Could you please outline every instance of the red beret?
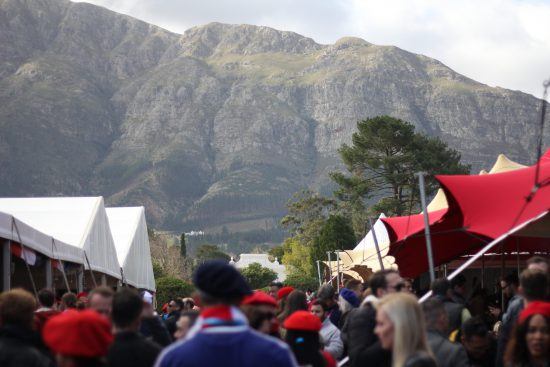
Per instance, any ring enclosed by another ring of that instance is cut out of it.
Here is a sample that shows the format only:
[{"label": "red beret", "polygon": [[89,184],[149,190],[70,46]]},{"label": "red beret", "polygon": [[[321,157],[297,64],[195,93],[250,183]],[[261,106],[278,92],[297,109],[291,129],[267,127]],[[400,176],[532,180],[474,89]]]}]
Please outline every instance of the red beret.
[{"label": "red beret", "polygon": [[308,331],[319,332],[322,326],[320,319],[309,312],[305,311],[297,311],[292,314],[285,320],[283,325],[285,329],[289,330]]},{"label": "red beret", "polygon": [[91,310],[86,310],[79,312],[70,310],[48,320],[43,330],[43,338],[45,343],[54,353],[63,355],[79,357],[98,357],[106,355],[110,344],[113,340],[110,323],[106,318]]},{"label": "red beret", "polygon": [[289,286],[288,286],[280,289],[277,293],[277,299],[279,300],[283,298],[289,294],[293,291],[294,291],[294,288]]},{"label": "red beret", "polygon": [[267,294],[261,291],[256,291],[251,295],[245,297],[242,303],[244,305],[268,305],[272,306],[277,307],[277,303],[275,299]]},{"label": "red beret", "polygon": [[550,317],[550,302],[535,301],[531,303],[520,313],[519,320],[519,324],[522,324],[528,318],[533,315],[539,314],[546,317]]}]

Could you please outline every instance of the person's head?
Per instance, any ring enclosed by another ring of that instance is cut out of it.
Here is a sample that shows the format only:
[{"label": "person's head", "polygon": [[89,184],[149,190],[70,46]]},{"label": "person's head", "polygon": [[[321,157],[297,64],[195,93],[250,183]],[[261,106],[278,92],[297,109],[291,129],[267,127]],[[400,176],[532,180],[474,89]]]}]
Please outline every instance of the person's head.
[{"label": "person's head", "polygon": [[317,317],[323,322],[326,318],[326,311],[321,302],[317,300],[316,300],[311,303],[310,309],[311,313]]},{"label": "person's head", "polygon": [[322,348],[320,341],[319,332],[321,330],[322,324],[319,318],[306,311],[298,311],[289,316],[285,321],[283,326],[287,331],[285,335],[285,340],[292,350],[299,365],[310,365],[316,367],[325,365],[323,358],[320,352]]},{"label": "person's head", "polygon": [[180,317],[176,323],[177,329],[174,334],[175,339],[180,340],[185,338],[191,328],[195,323],[199,315],[199,312],[195,310],[188,310],[182,312]]},{"label": "person's head", "polygon": [[410,294],[402,293],[395,293],[383,297],[378,305],[375,332],[379,339],[383,349],[392,350],[392,362],[393,366],[403,366],[409,357],[419,351],[428,351],[426,332],[424,321],[424,316],[416,298]]},{"label": "person's head", "polygon": [[114,293],[112,289],[108,287],[104,286],[100,286],[95,288],[90,292],[88,297],[89,303],[89,308],[104,316],[108,318],[111,316],[112,305]]},{"label": "person's head", "polygon": [[547,274],[539,270],[531,269],[525,269],[520,276],[520,289],[521,293],[527,302],[529,302],[541,300],[545,300],[547,295],[548,289],[548,278]]},{"label": "person's head", "polygon": [[272,297],[276,299],[277,299],[277,294],[280,289],[283,288],[283,284],[280,282],[271,282],[269,286],[269,290],[268,294]]},{"label": "person's head", "polygon": [[431,298],[422,303],[422,308],[424,315],[426,323],[427,330],[432,330],[437,331],[441,333],[447,333],[449,326],[449,322],[448,315],[445,309],[445,307],[442,301],[436,298]]},{"label": "person's head", "polygon": [[76,294],[69,292],[62,295],[61,300],[61,309],[62,311],[70,309],[76,309],[77,299]]},{"label": "person's head", "polygon": [[413,283],[411,279],[409,278],[403,278],[403,287],[401,291],[404,292],[411,294],[415,294],[414,288],[413,287]]},{"label": "person's head", "polygon": [[49,289],[46,288],[42,289],[38,292],[38,301],[41,307],[50,308],[52,308],[54,304],[55,300],[55,296],[53,292]]},{"label": "person's head", "polygon": [[340,311],[344,314],[348,313],[350,311],[354,308],[358,308],[361,302],[355,292],[347,288],[343,288],[340,292],[338,302]]},{"label": "person's head", "polygon": [[185,311],[192,310],[193,310],[195,306],[195,302],[192,297],[187,297],[182,299],[183,303],[183,308],[181,309]]},{"label": "person's head", "polygon": [[538,365],[542,362],[547,362],[550,357],[550,303],[546,302],[532,302],[521,312],[515,329],[512,338],[508,344],[505,356],[506,365],[526,365],[530,363],[534,365]]},{"label": "person's head", "polygon": [[505,296],[509,298],[513,296],[517,293],[519,285],[519,278],[517,274],[517,272],[512,272],[507,275],[500,281],[502,292],[503,292]]},{"label": "person's head", "polygon": [[299,290],[293,290],[288,296],[286,302],[285,309],[283,313],[284,314],[283,318],[285,318],[297,311],[304,310],[308,310],[307,299],[305,293]]},{"label": "person's head", "polygon": [[433,281],[431,285],[431,289],[433,293],[434,296],[445,298],[449,296],[449,293],[451,289],[451,284],[449,280],[445,278],[438,278]]},{"label": "person's head", "polygon": [[491,345],[491,337],[487,326],[481,317],[477,316],[478,317],[473,317],[467,320],[462,324],[461,333],[461,341],[471,359],[476,360],[480,360],[489,352]]},{"label": "person's head", "polygon": [[181,312],[184,308],[185,305],[182,299],[180,298],[174,298],[170,300],[168,304],[167,311],[169,313],[177,313]]},{"label": "person's head", "polygon": [[96,366],[101,365],[100,359],[106,355],[113,338],[109,321],[103,316],[92,310],[76,311],[70,310],[48,320],[42,332],[44,342],[56,357],[57,365],[61,367]]},{"label": "person's head", "polygon": [[403,285],[402,278],[396,270],[391,269],[388,269],[375,272],[369,281],[369,285],[372,291],[372,294],[378,298],[382,298],[385,295],[401,291]]},{"label": "person's head", "polygon": [[546,258],[539,256],[535,256],[530,258],[527,260],[527,269],[534,270],[539,270],[543,272],[544,273],[548,273],[548,261]]},{"label": "person's head", "polygon": [[143,306],[143,302],[137,291],[127,288],[123,288],[114,295],[112,302],[112,321],[116,329],[120,331],[125,330],[137,331],[139,328]]},{"label": "person's head", "polygon": [[350,279],[345,282],[345,288],[350,290],[354,292],[358,298],[360,298],[362,294],[363,290],[363,286],[362,282],[356,279]]},{"label": "person's head", "polygon": [[211,260],[200,265],[193,275],[193,282],[198,291],[199,296],[202,307],[209,307],[221,305],[238,306],[246,295],[252,294],[250,287],[240,272],[234,267],[224,261],[216,260]]},{"label": "person's head", "polygon": [[277,301],[269,295],[261,291],[255,291],[252,295],[246,296],[241,305],[241,309],[248,319],[250,326],[254,329],[265,334],[269,334],[273,335],[278,333],[278,323],[276,318],[277,312]]},{"label": "person's head", "polygon": [[464,275],[463,274],[459,274],[451,280],[451,288],[453,292],[462,296],[466,296],[466,285],[467,281]]},{"label": "person's head", "polygon": [[335,295],[336,295],[336,291],[332,285],[330,284],[326,284],[322,286],[318,289],[317,295],[317,299],[327,308],[329,308],[336,304]]},{"label": "person's head", "polygon": [[14,289],[0,294],[0,325],[4,325],[8,324],[29,330],[32,329],[34,313],[36,306],[36,301],[32,294],[22,289]]}]

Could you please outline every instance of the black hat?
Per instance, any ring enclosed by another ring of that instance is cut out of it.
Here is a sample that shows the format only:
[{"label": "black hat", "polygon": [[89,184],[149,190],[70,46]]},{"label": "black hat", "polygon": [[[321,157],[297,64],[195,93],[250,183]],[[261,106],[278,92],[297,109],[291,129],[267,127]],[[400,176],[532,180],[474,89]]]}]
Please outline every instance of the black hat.
[{"label": "black hat", "polygon": [[223,261],[217,260],[212,260],[204,263],[196,270],[193,276],[193,282],[198,290],[212,297],[221,298],[234,298],[243,297],[252,293],[250,287],[242,275],[232,266]]}]

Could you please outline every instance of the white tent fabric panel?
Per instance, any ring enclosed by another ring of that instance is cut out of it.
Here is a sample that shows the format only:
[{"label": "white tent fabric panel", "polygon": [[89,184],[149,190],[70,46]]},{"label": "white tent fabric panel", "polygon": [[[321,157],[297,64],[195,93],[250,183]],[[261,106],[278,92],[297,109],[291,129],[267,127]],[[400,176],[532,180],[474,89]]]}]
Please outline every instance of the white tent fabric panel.
[{"label": "white tent fabric panel", "polygon": [[0,212],[0,237],[20,243],[27,248],[32,249],[50,258],[58,260],[67,261],[83,264],[83,253],[82,249],[70,245],[52,237],[36,229],[22,221],[7,213]]},{"label": "white tent fabric panel", "polygon": [[374,224],[372,228],[353,250],[354,251],[369,251],[373,250],[376,254],[376,248],[374,240],[373,231],[375,231],[380,250],[383,256],[387,253],[389,244],[389,236],[386,228],[384,224],[381,219],[387,217],[382,213],[379,217]]},{"label": "white tent fabric panel", "polygon": [[[117,260],[116,253],[106,214],[102,197],[52,197],[50,198],[0,198],[0,211],[8,213],[36,229],[60,241],[81,249],[87,256],[93,270],[121,279],[120,268]],[[88,266],[83,257],[79,262]],[[57,249],[61,254],[61,249]]]},{"label": "white tent fabric panel", "polygon": [[137,288],[141,288],[153,291],[156,289],[151,258],[144,207],[118,207],[116,208],[106,208],[106,212],[116,248],[118,260],[123,270],[125,280],[131,285]]}]

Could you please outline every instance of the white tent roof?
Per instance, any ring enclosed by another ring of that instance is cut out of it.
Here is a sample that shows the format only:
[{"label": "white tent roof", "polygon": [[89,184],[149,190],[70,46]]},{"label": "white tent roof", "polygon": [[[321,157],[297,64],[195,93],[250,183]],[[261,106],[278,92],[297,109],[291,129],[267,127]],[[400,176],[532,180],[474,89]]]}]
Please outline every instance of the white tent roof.
[{"label": "white tent roof", "polygon": [[84,263],[84,258],[82,249],[68,244],[52,237],[36,229],[8,213],[0,212],[0,237],[21,243],[26,247],[34,250],[50,258],[58,260],[69,261],[82,264]]},{"label": "white tent roof", "polygon": [[[113,240],[104,206],[103,197],[52,197],[50,198],[0,198],[0,211],[8,213],[36,229],[63,242],[79,248],[87,255],[91,268],[94,270],[120,279],[120,269]],[[86,261],[80,260],[86,265]]]},{"label": "white tent roof", "polygon": [[106,212],[113,237],[118,260],[123,270],[125,280],[131,285],[137,288],[142,288],[152,291],[156,290],[154,277],[144,208],[142,207],[118,207],[116,208],[106,208]]}]

